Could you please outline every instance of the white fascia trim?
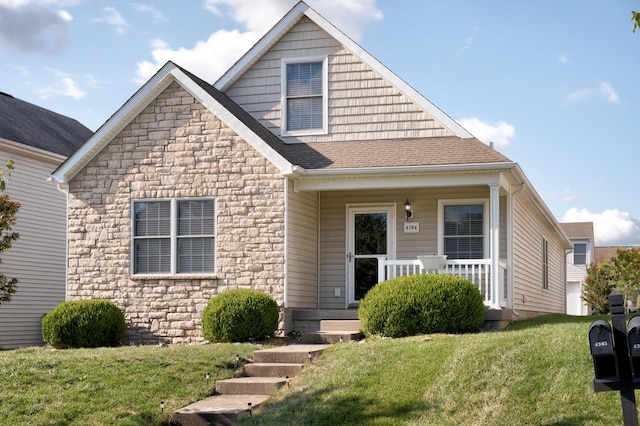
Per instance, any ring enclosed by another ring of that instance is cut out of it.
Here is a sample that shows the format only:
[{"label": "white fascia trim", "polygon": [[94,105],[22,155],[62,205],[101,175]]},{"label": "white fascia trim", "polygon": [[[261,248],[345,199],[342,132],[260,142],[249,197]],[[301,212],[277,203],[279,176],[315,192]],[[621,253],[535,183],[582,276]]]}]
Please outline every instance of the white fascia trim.
[{"label": "white fascia trim", "polygon": [[292,171],[292,164],[279,154],[269,145],[265,142],[240,120],[179,69],[175,69],[171,73],[178,83],[224,123],[242,138],[246,141],[264,157],[279,169],[282,174],[289,175]]},{"label": "white fascia trim", "polygon": [[[10,140],[0,137],[0,151],[6,151],[12,154],[20,155],[27,158],[49,163],[52,163],[54,166],[65,160],[67,157],[63,155],[21,143]],[[0,167],[4,167],[4,164],[0,164]]]},{"label": "white fascia trim", "polygon": [[302,176],[294,177],[294,190],[299,191],[346,190],[405,188],[441,187],[464,186],[499,185],[501,180],[500,174],[509,168],[472,168],[456,169],[443,167],[439,169],[433,168],[429,170],[422,168],[396,168],[391,171],[392,167],[385,172],[379,168],[375,173],[359,173],[336,175],[315,175],[311,177]]},{"label": "white fascia trim", "polygon": [[561,238],[566,246],[563,248],[573,248],[573,245],[565,233],[560,226],[557,220],[546,204],[537,192],[524,173],[521,168],[516,162],[512,173],[520,183],[524,183],[525,187],[524,191],[530,196],[536,206]]},{"label": "white fascia trim", "polygon": [[463,172],[467,171],[471,172],[484,171],[500,171],[511,170],[518,164],[514,162],[498,162],[494,163],[460,164],[413,166],[381,167],[353,168],[317,169],[307,169],[297,166],[293,168],[298,177],[308,176],[310,177],[327,176],[325,177],[342,175],[347,176],[377,174],[400,174],[415,173],[438,172]]},{"label": "white fascia trim", "polygon": [[302,1],[298,3],[243,56],[213,84],[219,90],[224,91],[232,85],[242,74],[247,69],[261,57],[272,45],[276,43],[285,32],[295,24],[298,20],[310,7]]},{"label": "white fascia trim", "polygon": [[93,136],[52,173],[50,179],[61,184],[66,184],[96,155],[127,125],[147,106],[165,89],[169,86],[174,78],[167,78],[171,71],[176,68],[175,64],[168,62],[146,83],[115,113],[95,132]]}]

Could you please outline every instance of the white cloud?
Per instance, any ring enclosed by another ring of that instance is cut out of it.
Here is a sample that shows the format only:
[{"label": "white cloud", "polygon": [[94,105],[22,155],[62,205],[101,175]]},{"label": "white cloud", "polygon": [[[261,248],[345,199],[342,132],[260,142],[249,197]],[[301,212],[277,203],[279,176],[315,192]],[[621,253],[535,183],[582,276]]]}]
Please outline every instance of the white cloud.
[{"label": "white cloud", "polygon": [[64,10],[59,10],[58,12],[58,16],[63,20],[69,22],[73,21],[73,19],[72,15],[68,12]]},{"label": "white cloud", "polygon": [[[295,4],[297,0],[273,0],[257,2],[253,0],[206,0],[205,5],[206,9],[220,16],[225,14],[221,7],[229,11],[230,16],[237,22],[243,24],[250,31],[263,34],[267,31]],[[344,32],[355,39],[359,38],[367,24],[373,21],[382,19],[382,12],[377,8],[376,0],[308,0],[307,3]]]},{"label": "white cloud", "polygon": [[569,59],[567,55],[565,54],[559,54],[558,57],[559,62],[564,63],[568,63],[569,61]]},{"label": "white cloud", "polygon": [[80,89],[77,84],[70,75],[59,70],[53,69],[48,69],[56,78],[52,83],[47,86],[41,87],[36,90],[41,99],[45,99],[62,96],[66,97],[70,97],[76,100],[80,100],[85,98],[86,92]]},{"label": "white cloud", "polygon": [[163,22],[168,20],[164,14],[160,11],[156,9],[153,5],[149,4],[137,3],[130,4],[138,11],[149,15],[157,22]]},{"label": "white cloud", "polygon": [[601,213],[594,213],[584,209],[571,208],[564,214],[562,222],[594,222],[595,246],[617,246],[640,245],[640,221],[632,217],[630,213],[620,211],[616,209],[608,209]]},{"label": "white cloud", "polygon": [[594,87],[577,90],[571,93],[565,97],[564,104],[566,106],[576,102],[585,101],[594,98],[602,99],[612,103],[619,103],[620,98],[616,91],[613,88],[609,82],[597,82],[596,86]]},{"label": "white cloud", "polygon": [[68,42],[67,33],[71,16],[68,12],[51,10],[38,3],[34,3],[27,0],[22,1],[16,0],[0,0],[0,47],[5,46],[26,53],[35,53],[56,54],[61,52]]},{"label": "white cloud", "polygon": [[501,121],[494,124],[484,122],[479,119],[474,117],[475,118],[463,118],[458,121],[461,125],[475,136],[479,140],[487,144],[493,142],[496,149],[506,149],[510,147],[511,141],[515,136],[515,126]]},{"label": "white cloud", "polygon": [[116,8],[112,7],[104,7],[102,16],[98,18],[95,18],[91,21],[95,22],[102,23],[113,26],[117,34],[125,34],[129,25],[128,23]]},{"label": "white cloud", "polygon": [[141,83],[147,80],[163,65],[170,60],[194,73],[206,81],[212,83],[218,78],[244,53],[258,40],[258,34],[251,32],[247,32],[220,30],[210,36],[208,40],[199,42],[191,49],[180,48],[172,49],[165,41],[158,39],[152,41],[152,49],[153,62],[145,61],[137,63],[137,82]]}]

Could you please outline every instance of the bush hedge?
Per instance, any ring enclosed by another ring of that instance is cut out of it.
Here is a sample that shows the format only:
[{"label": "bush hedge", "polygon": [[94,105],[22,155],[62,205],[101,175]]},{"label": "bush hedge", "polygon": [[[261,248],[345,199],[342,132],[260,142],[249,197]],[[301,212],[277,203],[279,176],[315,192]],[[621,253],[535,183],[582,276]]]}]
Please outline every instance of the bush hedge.
[{"label": "bush hedge", "polygon": [[210,300],[204,310],[202,317],[203,338],[212,342],[244,342],[273,336],[277,330],[279,318],[279,310],[276,302],[269,296],[261,291],[249,289],[231,289],[223,292]]},{"label": "bush hedge", "polygon": [[111,347],[120,345],[126,334],[126,322],[122,312],[112,301],[97,299],[87,300],[66,301],[60,304],[42,318],[42,336],[45,341],[56,348],[80,348]]},{"label": "bush hedge", "polygon": [[458,276],[446,274],[420,274],[395,278],[381,283],[372,288],[360,302],[359,316],[364,332],[369,335],[380,335],[390,337],[402,337],[420,334],[445,333],[466,333],[479,331],[484,321],[484,306],[482,297],[478,289],[468,280]]}]

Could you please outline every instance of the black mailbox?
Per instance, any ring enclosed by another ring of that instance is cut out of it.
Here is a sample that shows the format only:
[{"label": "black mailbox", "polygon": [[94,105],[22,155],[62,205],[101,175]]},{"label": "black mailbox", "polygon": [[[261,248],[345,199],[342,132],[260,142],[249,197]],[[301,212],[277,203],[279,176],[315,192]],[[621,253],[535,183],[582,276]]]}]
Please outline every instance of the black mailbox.
[{"label": "black mailbox", "polygon": [[611,327],[607,321],[603,320],[596,320],[591,324],[589,332],[590,351],[593,359],[595,375],[595,379],[615,379],[617,376],[617,369]]},{"label": "black mailbox", "polygon": [[635,378],[640,378],[640,316],[634,316],[629,320],[628,327],[628,346],[629,354],[631,362],[632,373]]}]

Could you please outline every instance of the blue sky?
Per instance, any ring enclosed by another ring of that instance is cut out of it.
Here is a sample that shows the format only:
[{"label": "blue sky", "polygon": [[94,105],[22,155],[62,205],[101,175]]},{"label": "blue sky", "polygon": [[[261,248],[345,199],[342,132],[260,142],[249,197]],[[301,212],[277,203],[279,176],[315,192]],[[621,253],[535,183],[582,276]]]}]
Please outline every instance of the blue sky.
[{"label": "blue sky", "polygon": [[[497,150],[518,163],[559,221],[594,221],[597,245],[640,245],[640,71],[640,31],[632,32],[631,10],[640,10],[640,0],[576,0],[524,2],[503,0],[310,0],[306,1],[419,92],[484,142],[492,141]],[[167,60],[172,60],[212,83],[293,5],[296,0],[207,0],[165,1],[39,0],[0,0],[0,91],[76,119],[95,131]]]}]

